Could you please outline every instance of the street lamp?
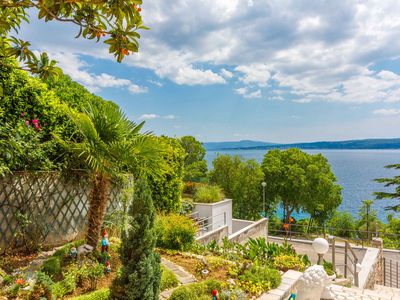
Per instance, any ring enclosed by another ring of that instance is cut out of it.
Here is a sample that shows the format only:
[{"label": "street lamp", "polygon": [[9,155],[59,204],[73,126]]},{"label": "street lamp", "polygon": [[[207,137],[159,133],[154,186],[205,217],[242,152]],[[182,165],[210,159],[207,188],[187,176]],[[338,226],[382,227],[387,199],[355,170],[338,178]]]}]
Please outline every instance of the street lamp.
[{"label": "street lamp", "polygon": [[318,260],[317,264],[320,265],[324,264],[323,263],[323,255],[327,253],[329,250],[329,244],[327,240],[323,238],[317,238],[313,241],[312,245],[314,250],[318,255]]},{"label": "street lamp", "polygon": [[263,217],[266,217],[266,213],[265,200],[265,188],[267,184],[265,183],[267,182],[263,182],[261,183],[263,190]]}]

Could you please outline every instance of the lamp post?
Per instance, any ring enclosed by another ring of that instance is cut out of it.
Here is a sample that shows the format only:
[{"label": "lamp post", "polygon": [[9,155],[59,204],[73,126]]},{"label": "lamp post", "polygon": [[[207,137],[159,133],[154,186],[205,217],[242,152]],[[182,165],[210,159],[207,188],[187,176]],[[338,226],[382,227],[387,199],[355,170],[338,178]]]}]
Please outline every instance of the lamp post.
[{"label": "lamp post", "polygon": [[263,189],[263,217],[266,217],[266,213],[265,200],[265,192],[266,182],[262,182],[261,184]]},{"label": "lamp post", "polygon": [[314,250],[318,255],[318,260],[317,264],[320,265],[324,264],[323,263],[323,255],[327,253],[329,250],[329,244],[327,240],[323,238],[317,238],[313,241],[312,245]]}]

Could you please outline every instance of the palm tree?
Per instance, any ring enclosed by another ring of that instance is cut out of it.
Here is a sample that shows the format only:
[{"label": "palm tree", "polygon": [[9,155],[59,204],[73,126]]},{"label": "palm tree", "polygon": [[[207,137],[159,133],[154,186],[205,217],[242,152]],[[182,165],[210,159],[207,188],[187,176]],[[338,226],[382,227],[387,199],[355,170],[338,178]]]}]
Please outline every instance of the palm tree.
[{"label": "palm tree", "polygon": [[89,201],[88,220],[88,229],[86,237],[87,243],[95,248],[98,242],[101,228],[108,205],[112,179],[123,173],[129,173],[137,175],[144,173],[156,174],[162,169],[161,160],[161,149],[154,136],[150,132],[140,133],[144,123],[136,124],[128,119],[116,104],[106,101],[103,105],[90,106],[81,113],[69,110],[69,114],[79,133],[79,137],[71,141],[58,139],[64,147],[75,155],[91,172],[92,189]]}]

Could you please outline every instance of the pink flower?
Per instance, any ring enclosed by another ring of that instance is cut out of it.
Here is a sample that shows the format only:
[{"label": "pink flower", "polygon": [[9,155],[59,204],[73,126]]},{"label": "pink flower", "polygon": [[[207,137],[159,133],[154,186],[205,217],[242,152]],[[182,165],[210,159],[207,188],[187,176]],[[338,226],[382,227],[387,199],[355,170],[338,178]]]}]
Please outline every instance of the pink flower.
[{"label": "pink flower", "polygon": [[34,124],[38,124],[39,120],[38,122],[38,119],[33,119],[32,122]]},{"label": "pink flower", "polygon": [[30,123],[28,119],[27,121],[26,119],[25,124],[29,126]]},{"label": "pink flower", "polygon": [[21,114],[22,117],[26,115],[25,111],[24,113],[23,111]]}]

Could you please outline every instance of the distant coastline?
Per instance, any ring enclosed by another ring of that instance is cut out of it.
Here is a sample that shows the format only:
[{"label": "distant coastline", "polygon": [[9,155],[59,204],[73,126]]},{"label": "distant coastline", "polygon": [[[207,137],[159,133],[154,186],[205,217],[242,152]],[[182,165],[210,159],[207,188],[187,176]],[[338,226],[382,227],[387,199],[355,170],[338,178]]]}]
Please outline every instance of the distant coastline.
[{"label": "distant coastline", "polygon": [[310,149],[338,149],[349,150],[353,149],[355,150],[370,149],[379,150],[400,149],[400,138],[393,138],[391,139],[368,139],[356,140],[334,141],[321,141],[313,142],[281,144],[246,140],[234,142],[210,142],[202,143],[207,151],[223,150],[259,150],[280,149],[295,148],[312,150]]}]

